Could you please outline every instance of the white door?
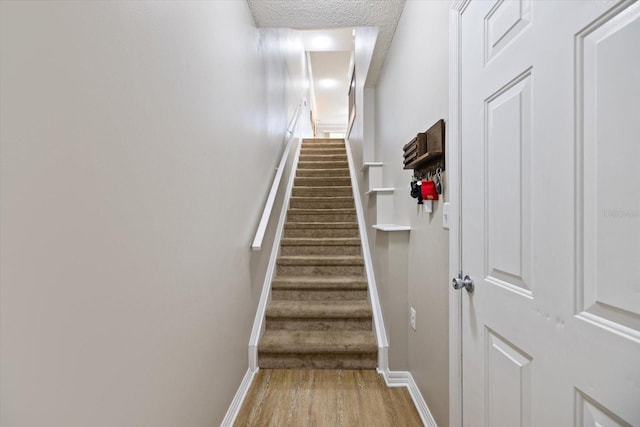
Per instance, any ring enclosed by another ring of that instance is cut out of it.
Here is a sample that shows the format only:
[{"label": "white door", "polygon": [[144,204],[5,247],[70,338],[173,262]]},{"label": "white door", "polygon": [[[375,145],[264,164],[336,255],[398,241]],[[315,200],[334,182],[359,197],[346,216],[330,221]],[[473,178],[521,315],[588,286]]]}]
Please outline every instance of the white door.
[{"label": "white door", "polygon": [[640,2],[595,0],[472,1],[462,13],[460,22],[461,74],[461,267],[475,282],[474,292],[462,290],[462,320],[463,426],[640,426]]}]

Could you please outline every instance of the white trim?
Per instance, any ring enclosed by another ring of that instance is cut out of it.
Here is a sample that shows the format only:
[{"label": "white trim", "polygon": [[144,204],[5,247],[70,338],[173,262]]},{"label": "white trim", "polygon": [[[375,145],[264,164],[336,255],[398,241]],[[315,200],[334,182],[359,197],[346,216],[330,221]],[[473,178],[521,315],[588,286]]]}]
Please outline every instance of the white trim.
[{"label": "white trim", "polygon": [[382,231],[386,232],[405,231],[411,231],[411,226],[392,224],[376,224],[371,227],[373,228]]},{"label": "white trim", "polygon": [[390,187],[392,188],[373,188],[365,193],[365,195],[369,195],[379,193],[389,193],[394,191],[394,188]]},{"label": "white trim", "polygon": [[453,0],[451,3],[450,9],[453,11],[457,12],[458,14],[462,14],[470,2],[470,0]]},{"label": "white trim", "polygon": [[250,387],[257,370],[248,369],[244,376],[238,389],[229,407],[221,424],[221,427],[229,427],[233,425],[235,421]]},{"label": "white trim", "polygon": [[349,137],[353,128],[353,126],[355,122],[355,115],[354,115],[352,120],[350,120],[346,131],[345,134],[345,139]]},{"label": "white trim", "polygon": [[363,210],[353,158],[349,141],[345,138],[345,145],[348,159],[349,169],[360,235],[362,250],[368,282],[369,296],[372,307],[374,324],[378,346],[378,367],[382,369],[388,369],[388,341],[383,319],[381,306],[379,300],[371,256],[369,247]]},{"label": "white trim", "polygon": [[[447,134],[446,154],[449,185],[449,199],[450,203],[449,218],[449,277],[456,277],[462,268],[461,261],[461,162],[460,138],[461,128],[461,28],[462,16],[470,0],[456,0],[451,5],[449,15],[449,122],[446,128]],[[449,291],[449,426],[454,427],[459,427],[463,425],[462,342],[462,297],[460,292],[454,291],[450,286]]]},{"label": "white trim", "polygon": [[365,162],[361,168],[360,171],[363,172],[367,171],[370,167],[381,167],[385,164],[382,162]]},{"label": "white trim", "polygon": [[406,371],[394,371],[378,369],[378,373],[383,376],[385,382],[388,387],[406,387],[412,399],[424,425],[428,427],[438,427],[414,379],[410,372]]},{"label": "white trim", "polygon": [[[355,51],[351,50],[349,69],[347,76],[349,83],[350,87],[352,79],[354,77],[355,65]],[[349,137],[355,122],[356,115],[356,111],[352,116],[350,115],[348,122],[347,130],[344,137],[348,138]],[[357,83],[356,86],[357,89]],[[355,38],[355,33],[354,36]],[[355,109],[355,104],[354,107]]]},{"label": "white trim", "polygon": [[259,339],[264,330],[264,319],[267,305],[270,297],[271,283],[275,273],[276,262],[277,258],[287,212],[294,183],[302,143],[302,138],[295,138],[297,144],[294,161],[293,160],[286,189],[282,208],[277,226],[271,253],[262,289],[261,294],[254,321],[248,348],[249,364],[249,369],[254,370],[258,370],[258,345]]}]

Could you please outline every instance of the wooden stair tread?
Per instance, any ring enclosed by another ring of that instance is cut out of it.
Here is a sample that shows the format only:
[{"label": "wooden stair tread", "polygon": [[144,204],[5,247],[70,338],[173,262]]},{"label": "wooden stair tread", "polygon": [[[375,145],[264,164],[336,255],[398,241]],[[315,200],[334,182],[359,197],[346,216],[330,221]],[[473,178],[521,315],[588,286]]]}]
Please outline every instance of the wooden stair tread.
[{"label": "wooden stair tread", "polygon": [[351,186],[301,186],[297,185],[293,187],[294,189],[303,190],[317,190],[315,191],[324,190],[330,191],[347,190],[347,189],[351,190]]},{"label": "wooden stair tread", "polygon": [[291,330],[267,330],[260,341],[258,348],[259,352],[276,353],[343,353],[356,352],[360,353],[377,352],[377,347],[376,340],[372,331],[315,331],[303,330],[299,331]]},{"label": "wooden stair tread", "polygon": [[[322,161],[314,160],[299,160],[298,164],[298,168],[301,169],[347,169],[347,160],[326,160]],[[316,166],[334,166],[335,167],[330,167],[322,168]],[[305,168],[305,166],[315,166],[311,168]]]},{"label": "wooden stair tread", "polygon": [[341,256],[319,255],[291,255],[289,256],[282,256],[278,257],[277,264],[282,265],[308,266],[325,265],[329,265],[333,266],[338,265],[364,265],[364,260],[362,256]]},{"label": "wooden stair tread", "polygon": [[326,319],[341,319],[372,318],[372,310],[367,300],[333,301],[293,300],[278,300],[271,302],[266,312],[266,317],[299,318]]},{"label": "wooden stair tread", "polygon": [[350,177],[346,176],[342,176],[340,177],[296,177],[294,182],[295,186],[307,186],[314,187],[323,186],[325,187],[330,186],[334,187],[341,186],[346,186],[350,188]]},{"label": "wooden stair tread", "polygon": [[298,168],[297,172],[296,177],[301,177],[307,178],[312,177],[335,178],[345,178],[350,176],[348,168],[341,167],[341,168]]},{"label": "wooden stair tread", "polygon": [[[350,200],[348,201],[353,201],[353,196],[349,195],[350,196],[292,196],[290,200],[309,201],[345,201]],[[326,208],[329,209],[331,208]]]},{"label": "wooden stair tread", "polygon": [[287,212],[290,214],[352,214],[356,213],[355,208],[289,208]]},{"label": "wooden stair tread", "polygon": [[[343,159],[330,159],[314,160],[300,159],[298,163],[300,169],[302,165],[308,164],[324,164],[328,165],[331,164],[335,164],[346,165],[348,162],[347,158]],[[348,165],[347,167],[344,167],[344,169],[348,169]]]},{"label": "wooden stair tread", "polygon": [[367,281],[365,277],[343,276],[332,277],[330,276],[285,276],[277,277],[272,282],[272,289],[301,289],[318,290],[325,289],[329,290],[342,289],[368,289]]},{"label": "wooden stair tread", "polygon": [[321,229],[325,228],[342,229],[358,229],[358,222],[286,222],[284,226],[285,229]]},{"label": "wooden stair tread", "polygon": [[303,147],[301,150],[301,154],[331,154],[346,155],[346,147],[337,145],[332,147]]},{"label": "wooden stair tread", "polygon": [[322,150],[314,150],[313,152],[301,151],[300,156],[302,161],[302,157],[310,156],[319,157],[321,158],[316,160],[333,160],[337,158],[341,161],[347,161],[347,156],[346,151],[343,153],[334,153],[322,152]]},{"label": "wooden stair tread", "polygon": [[[344,167],[324,168],[319,168],[307,169],[299,167],[298,166],[298,170],[302,169],[305,170],[312,170],[316,172],[319,171],[333,171],[338,172],[336,171],[345,172],[349,172],[349,171],[348,167]],[[320,163],[318,162],[308,162],[311,163]],[[337,163],[335,162],[327,162],[330,163]]]},{"label": "wooden stair tread", "polygon": [[309,238],[283,238],[281,241],[281,245],[288,246],[353,246],[358,246],[362,243],[359,238],[338,238],[340,237],[332,238],[331,237],[325,238],[317,238],[311,237]]}]

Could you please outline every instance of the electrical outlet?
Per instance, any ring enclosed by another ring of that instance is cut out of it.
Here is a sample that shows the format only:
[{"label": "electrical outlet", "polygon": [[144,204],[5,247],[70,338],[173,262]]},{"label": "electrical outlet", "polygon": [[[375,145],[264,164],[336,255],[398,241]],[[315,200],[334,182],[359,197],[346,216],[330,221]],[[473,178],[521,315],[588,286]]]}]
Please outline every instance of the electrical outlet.
[{"label": "electrical outlet", "polygon": [[415,332],[416,328],[416,310],[412,307],[410,307],[410,325],[411,327]]}]

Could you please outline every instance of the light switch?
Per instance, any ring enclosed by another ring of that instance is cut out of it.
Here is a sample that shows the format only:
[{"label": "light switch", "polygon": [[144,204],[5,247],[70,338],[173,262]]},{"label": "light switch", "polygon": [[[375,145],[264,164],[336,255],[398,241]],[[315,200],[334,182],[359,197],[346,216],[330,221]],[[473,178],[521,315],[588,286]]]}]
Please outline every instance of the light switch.
[{"label": "light switch", "polygon": [[443,210],[442,208],[443,216],[442,220],[443,228],[445,229],[449,229],[449,225],[450,217],[449,219],[450,202],[445,202],[443,205]]},{"label": "light switch", "polygon": [[410,307],[410,325],[413,330],[416,331],[416,310],[412,307]]}]

